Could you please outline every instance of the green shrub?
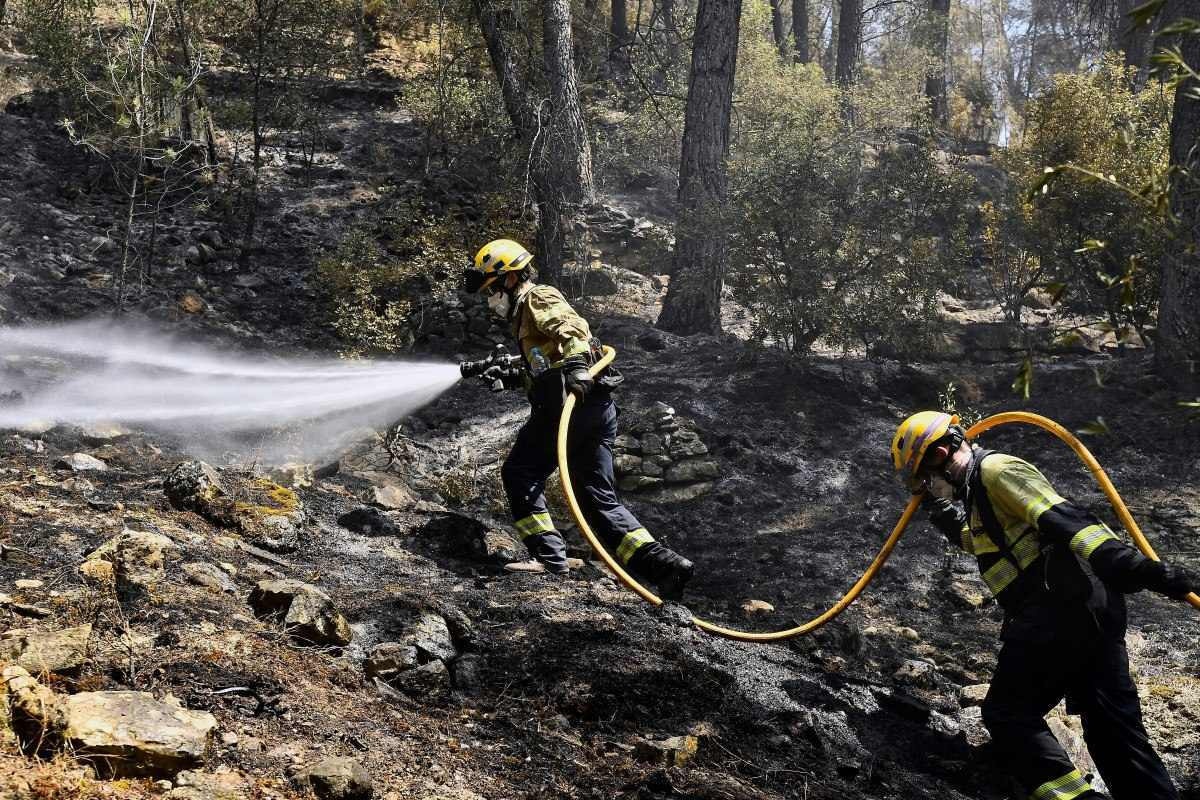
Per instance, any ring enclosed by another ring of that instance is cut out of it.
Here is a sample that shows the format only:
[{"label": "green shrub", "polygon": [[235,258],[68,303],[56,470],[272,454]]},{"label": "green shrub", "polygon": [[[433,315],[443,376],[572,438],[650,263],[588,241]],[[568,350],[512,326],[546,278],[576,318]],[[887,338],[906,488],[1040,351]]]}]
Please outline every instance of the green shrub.
[{"label": "green shrub", "polygon": [[[1163,217],[1148,198],[1156,195],[1168,165],[1170,98],[1159,91],[1131,92],[1131,75],[1118,56],[1109,56],[1092,73],[1056,75],[1049,90],[1029,104],[1027,133],[1022,141],[1003,155],[1002,162],[1024,192],[1034,194],[1028,236],[1050,279],[1065,286],[1067,307],[1079,313],[1098,317],[1114,329],[1129,328],[1140,331],[1151,322],[1158,296],[1158,269],[1166,240]],[[1053,181],[1045,184],[1045,168],[1061,166]]]}]

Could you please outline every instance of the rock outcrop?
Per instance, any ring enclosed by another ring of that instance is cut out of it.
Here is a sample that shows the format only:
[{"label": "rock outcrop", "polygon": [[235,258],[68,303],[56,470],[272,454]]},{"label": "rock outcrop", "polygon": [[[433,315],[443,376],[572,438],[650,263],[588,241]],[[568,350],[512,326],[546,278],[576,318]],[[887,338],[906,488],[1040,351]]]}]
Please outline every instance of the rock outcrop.
[{"label": "rock outcrop", "polygon": [[260,618],[270,618],[280,622],[285,631],[297,639],[318,645],[345,646],[351,642],[353,634],[345,617],[337,611],[330,597],[315,586],[291,579],[260,581],[250,595],[249,603]]}]

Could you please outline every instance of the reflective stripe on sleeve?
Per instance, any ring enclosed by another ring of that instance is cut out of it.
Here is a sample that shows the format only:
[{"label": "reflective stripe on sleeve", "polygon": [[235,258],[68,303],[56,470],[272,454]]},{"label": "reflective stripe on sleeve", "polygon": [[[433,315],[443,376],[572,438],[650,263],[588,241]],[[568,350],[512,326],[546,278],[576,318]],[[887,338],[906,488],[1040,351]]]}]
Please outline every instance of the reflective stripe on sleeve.
[{"label": "reflective stripe on sleeve", "polygon": [[650,533],[644,528],[639,528],[624,535],[617,548],[616,554],[617,560],[626,565],[640,548],[655,541]]},{"label": "reflective stripe on sleeve", "polygon": [[1070,549],[1083,559],[1088,559],[1098,546],[1106,541],[1118,538],[1103,524],[1097,524],[1085,528],[1076,533],[1070,541]]},{"label": "reflective stripe on sleeve", "polygon": [[[1018,577],[1020,570],[1024,570],[1037,559],[1040,554],[1040,544],[1035,533],[1029,531],[1013,545],[1010,551],[1012,558],[1004,557],[984,572],[982,576],[985,582],[994,595],[998,595],[1002,591]],[[1015,565],[1012,559],[1017,560]]]},{"label": "reflective stripe on sleeve", "polygon": [[1061,777],[1043,784],[1033,791],[1029,800],[1072,800],[1092,790],[1091,786],[1083,774],[1076,769]]},{"label": "reflective stripe on sleeve", "polygon": [[964,524],[960,534],[961,545],[963,550],[968,553],[974,554],[973,539],[969,526]]},{"label": "reflective stripe on sleeve", "polygon": [[516,521],[515,526],[519,535],[522,540],[533,535],[555,531],[554,527],[550,514],[546,512],[538,512]]}]

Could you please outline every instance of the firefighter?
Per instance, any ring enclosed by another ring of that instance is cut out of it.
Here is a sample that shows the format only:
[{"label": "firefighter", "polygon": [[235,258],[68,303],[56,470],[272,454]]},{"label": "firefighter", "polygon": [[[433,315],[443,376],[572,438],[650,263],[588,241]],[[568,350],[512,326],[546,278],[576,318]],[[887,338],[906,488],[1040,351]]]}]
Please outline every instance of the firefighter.
[{"label": "firefighter", "polygon": [[1102,797],[1072,763],[1043,718],[1065,695],[1069,712],[1081,715],[1087,746],[1114,800],[1177,800],[1178,795],[1143,726],[1137,690],[1131,678],[1125,645],[1126,611],[1124,594],[1149,589],[1179,600],[1200,586],[1196,575],[1185,569],[1150,560],[1117,538],[1102,521],[1058,493],[1036,467],[1014,456],[988,451],[967,442],[957,416],[925,410],[906,419],[896,431],[891,448],[895,469],[906,476],[913,492],[923,491],[932,522],[955,545],[976,556],[981,575],[1004,612],[1001,653],[981,712],[997,754],[1035,800],[1067,800]]},{"label": "firefighter", "polygon": [[586,321],[575,312],[557,289],[533,282],[532,255],[516,242],[500,238],[480,248],[463,279],[466,292],[484,294],[492,312],[510,323],[524,362],[519,374],[506,374],[504,385],[524,384],[532,408],[500,472],[517,532],[531,554],[549,573],[568,573],[565,543],[548,513],[544,491],[545,482],[556,467],[556,438],[565,392],[573,392],[578,398],[569,433],[568,463],[586,520],[623,566],[636,575],[654,584],[664,598],[678,599],[693,573],[693,563],[657,542],[622,503],[616,493],[612,449],[617,432],[617,408],[610,393],[621,380],[613,370],[594,381],[588,371],[599,349]]}]

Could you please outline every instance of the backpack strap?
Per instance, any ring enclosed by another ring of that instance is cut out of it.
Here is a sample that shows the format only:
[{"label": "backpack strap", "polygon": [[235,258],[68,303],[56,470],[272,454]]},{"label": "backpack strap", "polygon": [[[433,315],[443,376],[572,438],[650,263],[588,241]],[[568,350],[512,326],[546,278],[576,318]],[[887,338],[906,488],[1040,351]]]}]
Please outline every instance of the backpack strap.
[{"label": "backpack strap", "polygon": [[982,480],[982,463],[985,458],[994,454],[992,450],[979,450],[975,454],[968,483],[969,493],[967,504],[968,508],[973,504],[979,511],[984,529],[1003,557],[1011,563],[1020,574],[1021,567],[1008,541],[1003,527],[999,521]]}]

